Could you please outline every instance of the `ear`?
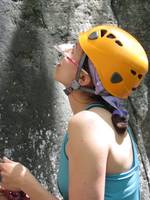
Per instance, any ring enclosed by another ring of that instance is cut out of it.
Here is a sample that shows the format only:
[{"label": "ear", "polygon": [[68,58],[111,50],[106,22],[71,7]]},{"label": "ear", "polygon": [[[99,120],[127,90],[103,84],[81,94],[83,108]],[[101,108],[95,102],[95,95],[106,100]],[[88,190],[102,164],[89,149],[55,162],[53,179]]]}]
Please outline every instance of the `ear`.
[{"label": "ear", "polygon": [[86,71],[82,69],[81,73],[80,71],[80,75],[79,84],[82,86],[89,86],[90,85],[92,81],[90,76],[89,75]]}]

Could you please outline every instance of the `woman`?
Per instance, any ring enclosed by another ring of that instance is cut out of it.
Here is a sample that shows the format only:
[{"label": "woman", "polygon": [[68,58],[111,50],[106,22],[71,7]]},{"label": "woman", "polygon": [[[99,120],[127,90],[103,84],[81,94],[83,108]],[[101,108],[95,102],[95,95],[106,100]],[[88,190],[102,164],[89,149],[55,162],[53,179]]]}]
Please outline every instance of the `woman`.
[{"label": "woman", "polygon": [[[62,52],[63,57],[56,66],[55,79],[61,83],[66,87],[65,92],[68,96],[71,107],[74,114],[68,122],[68,129],[63,142],[60,163],[60,168],[58,176],[58,186],[62,195],[64,200],[135,200],[140,200],[139,168],[136,149],[130,129],[128,127],[128,113],[123,107],[122,100],[128,97],[139,85],[144,76],[148,70],[148,60],[144,50],[137,40],[123,30],[113,25],[102,25],[92,28],[86,32],[80,34],[77,43],[73,46],[69,44],[57,46],[57,49]],[[21,190],[28,194],[32,200],[57,200],[54,196],[46,191],[42,187],[25,166],[5,158],[3,163],[0,164],[1,175],[2,179],[1,186],[9,190]]]}]

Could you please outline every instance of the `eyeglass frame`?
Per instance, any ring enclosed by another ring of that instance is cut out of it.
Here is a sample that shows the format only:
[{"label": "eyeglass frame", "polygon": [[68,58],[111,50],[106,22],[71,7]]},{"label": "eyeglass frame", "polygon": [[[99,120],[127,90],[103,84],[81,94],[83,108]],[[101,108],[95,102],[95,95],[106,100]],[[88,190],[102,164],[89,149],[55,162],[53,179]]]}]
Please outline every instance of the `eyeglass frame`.
[{"label": "eyeglass frame", "polygon": [[72,64],[78,67],[79,65],[79,63],[78,63],[73,59],[69,56],[68,56],[67,52],[61,50],[58,46],[54,46],[54,47],[58,52],[62,54],[63,57],[68,59]]}]

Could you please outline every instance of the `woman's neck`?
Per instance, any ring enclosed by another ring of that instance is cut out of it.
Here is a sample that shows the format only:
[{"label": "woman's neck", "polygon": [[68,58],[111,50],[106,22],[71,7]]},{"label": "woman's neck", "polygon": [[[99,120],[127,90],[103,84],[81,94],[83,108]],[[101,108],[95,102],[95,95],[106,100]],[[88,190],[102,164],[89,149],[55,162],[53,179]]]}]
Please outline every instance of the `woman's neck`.
[{"label": "woman's neck", "polygon": [[78,91],[74,91],[68,96],[71,108],[74,114],[75,114],[83,110],[85,110],[86,107],[90,104],[95,102],[88,94]]}]

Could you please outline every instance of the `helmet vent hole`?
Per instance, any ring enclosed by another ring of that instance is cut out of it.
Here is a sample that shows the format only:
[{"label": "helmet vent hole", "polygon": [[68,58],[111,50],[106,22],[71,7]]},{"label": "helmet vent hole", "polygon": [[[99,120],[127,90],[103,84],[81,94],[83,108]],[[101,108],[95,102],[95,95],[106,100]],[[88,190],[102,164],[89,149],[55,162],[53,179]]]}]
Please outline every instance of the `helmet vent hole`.
[{"label": "helmet vent hole", "polygon": [[134,75],[136,75],[136,71],[132,70],[131,69],[131,73]]},{"label": "helmet vent hole", "polygon": [[122,77],[119,73],[115,72],[115,74],[114,72],[111,78],[111,82],[114,83],[118,83],[122,82],[123,78]]},{"label": "helmet vent hole", "polygon": [[139,74],[138,77],[140,80],[142,78],[142,74]]},{"label": "helmet vent hole", "polygon": [[123,46],[123,44],[118,40],[117,40],[114,42],[120,46]]},{"label": "helmet vent hole", "polygon": [[111,34],[109,34],[108,33],[107,38],[113,39],[116,38],[115,35]]},{"label": "helmet vent hole", "polygon": [[107,32],[107,30],[102,29],[101,32],[101,37],[104,37]]},{"label": "helmet vent hole", "polygon": [[132,91],[134,91],[138,88],[132,88]]},{"label": "helmet vent hole", "polygon": [[88,37],[89,40],[96,40],[98,37],[98,32],[92,32]]}]

